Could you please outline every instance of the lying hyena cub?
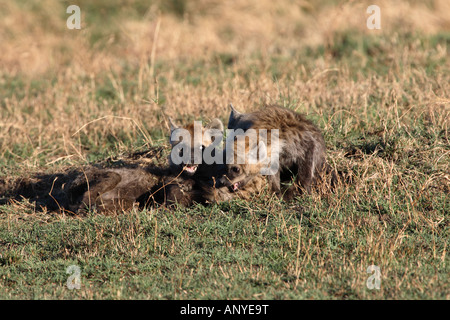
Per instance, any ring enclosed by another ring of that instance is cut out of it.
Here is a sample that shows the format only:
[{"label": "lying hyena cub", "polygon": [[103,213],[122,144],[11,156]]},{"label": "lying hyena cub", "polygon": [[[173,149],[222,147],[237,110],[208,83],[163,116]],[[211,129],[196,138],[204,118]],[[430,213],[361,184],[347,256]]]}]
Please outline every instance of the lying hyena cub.
[{"label": "lying hyena cub", "polygon": [[[227,140],[225,151],[228,157],[231,148],[238,153],[232,162],[227,158],[226,173],[219,181],[235,190],[241,188],[253,178],[261,173],[261,168],[267,167],[272,169],[267,176],[272,190],[278,194],[283,193],[284,199],[289,199],[294,196],[297,190],[297,183],[300,188],[309,192],[312,184],[324,169],[326,165],[326,151],[324,139],[319,129],[302,115],[286,108],[278,106],[268,106],[261,110],[246,114],[239,113],[231,104],[231,112],[227,129],[241,129],[245,133],[235,131],[235,137],[231,136],[232,141]],[[254,129],[257,135],[258,139],[252,143],[247,143],[243,151],[237,150],[239,137],[250,131]],[[282,191],[281,186],[281,181],[290,181],[294,177],[295,184]],[[251,163],[245,158],[250,154],[257,155],[261,156]],[[267,138],[262,140],[259,135],[267,130]]]},{"label": "lying hyena cub", "polygon": [[117,212],[130,209],[136,203],[137,198],[149,190],[161,180],[156,176],[147,168],[137,167],[110,168],[88,167],[69,185],[68,190],[71,204],[70,211],[77,213],[82,212],[86,209],[95,209],[100,212],[104,213],[111,212]]},{"label": "lying hyena cub", "polygon": [[[189,132],[192,140],[190,144],[181,140],[174,141],[171,137],[172,151],[169,160],[169,168],[164,168],[149,166],[143,167],[139,166],[118,168],[99,168],[93,167],[87,170],[70,185],[70,193],[76,196],[82,194],[81,199],[73,199],[73,212],[85,208],[95,208],[99,211],[106,212],[130,209],[137,201],[142,207],[156,202],[161,203],[179,203],[186,206],[198,199],[197,193],[192,191],[197,177],[206,177],[207,172],[203,173],[197,170],[198,166],[189,161],[181,162],[174,161],[172,154],[179,149],[194,155],[196,148],[201,149],[208,148],[213,141],[210,129],[221,130],[220,135],[222,137],[223,125],[219,120],[215,118],[208,127],[198,126],[199,130],[194,137],[194,125],[187,126],[184,133]],[[171,136],[176,129],[184,129],[174,125],[171,120]]]}]

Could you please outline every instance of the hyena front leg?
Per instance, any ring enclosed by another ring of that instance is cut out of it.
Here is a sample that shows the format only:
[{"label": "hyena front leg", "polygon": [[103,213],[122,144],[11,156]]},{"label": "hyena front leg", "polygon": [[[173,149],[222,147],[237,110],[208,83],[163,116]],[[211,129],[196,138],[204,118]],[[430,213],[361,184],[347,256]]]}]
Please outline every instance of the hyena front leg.
[{"label": "hyena front leg", "polygon": [[270,188],[270,190],[276,194],[278,196],[282,195],[281,194],[280,172],[280,170],[279,169],[275,174],[268,176],[268,180]]}]

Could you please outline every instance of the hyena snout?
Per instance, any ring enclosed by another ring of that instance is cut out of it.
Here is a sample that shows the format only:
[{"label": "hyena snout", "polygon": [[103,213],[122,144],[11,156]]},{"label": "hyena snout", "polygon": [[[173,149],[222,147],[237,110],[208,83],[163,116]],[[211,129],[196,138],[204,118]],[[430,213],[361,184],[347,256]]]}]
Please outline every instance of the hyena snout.
[{"label": "hyena snout", "polygon": [[190,153],[190,157],[188,154],[187,159],[186,159],[183,148],[178,151],[178,156],[182,159],[180,164],[179,165],[180,169],[183,169],[186,174],[191,175],[195,174],[199,167],[199,165],[203,163],[203,154],[205,147],[206,146],[202,145],[197,147],[196,148],[198,148],[197,154],[195,148],[191,148]]},{"label": "hyena snout", "polygon": [[220,177],[219,181],[222,185],[228,187],[232,191],[236,191],[241,187],[243,180],[244,182],[245,175],[242,174],[242,170],[240,166],[238,165],[230,165],[225,169],[225,173]]}]

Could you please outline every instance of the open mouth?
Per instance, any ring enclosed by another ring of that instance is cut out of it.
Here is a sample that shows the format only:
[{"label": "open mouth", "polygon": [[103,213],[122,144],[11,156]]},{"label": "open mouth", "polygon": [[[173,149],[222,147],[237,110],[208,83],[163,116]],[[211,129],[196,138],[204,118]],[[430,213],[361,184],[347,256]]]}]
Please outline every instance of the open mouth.
[{"label": "open mouth", "polygon": [[194,165],[196,164],[192,165],[186,165],[185,167],[185,171],[189,173],[193,174],[197,171],[198,165]]},{"label": "open mouth", "polygon": [[234,183],[229,187],[231,191],[235,192],[239,190],[242,185],[242,181],[238,181],[240,182],[236,182]]}]

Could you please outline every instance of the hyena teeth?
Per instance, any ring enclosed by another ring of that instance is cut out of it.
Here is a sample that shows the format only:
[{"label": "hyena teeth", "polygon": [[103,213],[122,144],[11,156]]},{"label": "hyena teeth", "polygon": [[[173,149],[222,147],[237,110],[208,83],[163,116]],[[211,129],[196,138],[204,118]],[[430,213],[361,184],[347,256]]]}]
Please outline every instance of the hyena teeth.
[{"label": "hyena teeth", "polygon": [[195,173],[198,167],[198,165],[186,165],[185,168],[185,170],[191,173]]},{"label": "hyena teeth", "polygon": [[240,183],[241,182],[237,182],[233,184],[232,187],[233,191],[237,191],[239,189]]}]

